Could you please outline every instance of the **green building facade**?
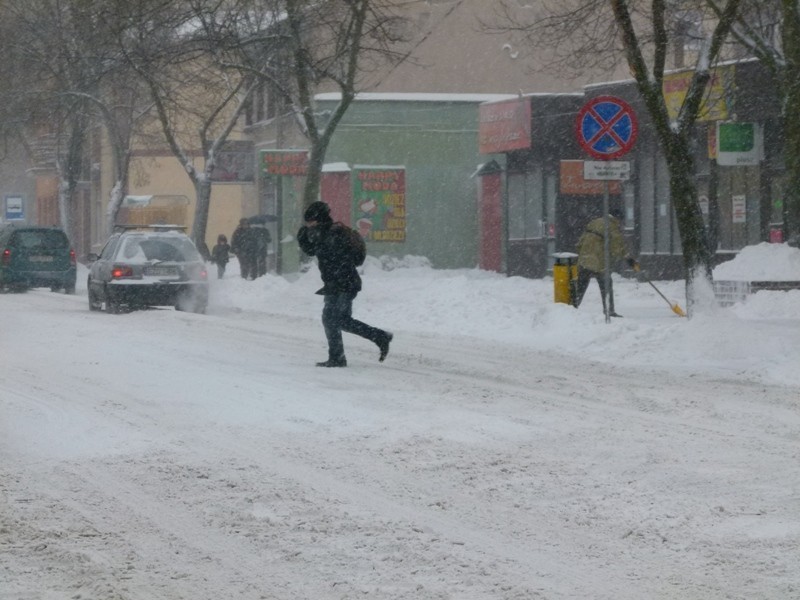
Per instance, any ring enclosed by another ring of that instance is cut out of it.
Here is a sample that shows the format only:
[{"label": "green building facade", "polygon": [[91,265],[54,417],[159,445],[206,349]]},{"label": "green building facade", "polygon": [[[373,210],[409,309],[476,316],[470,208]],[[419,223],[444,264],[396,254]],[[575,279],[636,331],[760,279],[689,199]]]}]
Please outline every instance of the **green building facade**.
[{"label": "green building facade", "polygon": [[[402,257],[407,255],[426,256],[436,268],[474,268],[478,261],[478,180],[473,176],[480,164],[492,158],[478,153],[479,105],[484,102],[512,98],[508,95],[486,94],[360,94],[353,103],[338,126],[326,155],[326,163],[345,163],[352,168],[385,166],[394,169],[401,167],[405,169],[405,241],[368,240],[369,255]],[[317,97],[317,108],[323,115],[338,104],[338,94],[322,94]],[[357,217],[357,199],[354,199],[353,218]]]}]

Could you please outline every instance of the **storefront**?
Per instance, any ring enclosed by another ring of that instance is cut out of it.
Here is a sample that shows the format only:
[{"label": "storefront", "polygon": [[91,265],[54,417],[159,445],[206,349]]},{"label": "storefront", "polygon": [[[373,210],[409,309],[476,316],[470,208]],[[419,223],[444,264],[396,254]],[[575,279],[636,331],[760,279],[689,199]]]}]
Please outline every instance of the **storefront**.
[{"label": "storefront", "polygon": [[[784,180],[781,138],[782,127],[774,84],[764,68],[756,60],[722,65],[714,70],[696,124],[693,149],[698,195],[710,243],[717,262],[727,260],[745,246],[769,241],[782,242],[781,230],[783,223],[782,185]],[[622,192],[627,214],[632,218],[627,222],[634,246],[644,265],[654,277],[683,278],[683,262],[677,221],[670,197],[668,169],[645,108],[632,81],[586,87],[587,97],[606,94],[623,98],[635,107],[640,124],[640,134],[636,146],[627,158],[632,162],[632,179],[623,184]],[[670,73],[665,77],[664,90],[670,117],[676,118],[692,76],[692,71]]]},{"label": "storefront", "polygon": [[[552,267],[554,252],[572,251],[584,225],[602,210],[603,187],[597,183],[584,180],[580,150],[574,131],[575,118],[584,100],[583,94],[532,94],[511,101],[482,104],[479,128],[481,154],[503,153],[504,172],[481,170],[480,177],[488,182],[501,181],[500,185],[482,184],[481,210],[481,231],[491,229],[488,206],[496,203],[503,222],[501,237],[481,236],[481,266],[509,274],[536,278],[545,276]],[[619,185],[611,188],[616,202],[619,195]],[[489,259],[498,255],[503,256],[501,261]],[[490,191],[497,189],[497,196],[493,198]]]},{"label": "storefront", "polygon": [[[669,186],[669,173],[650,120],[633,80],[587,86],[583,95],[532,95],[509,101],[481,105],[480,146],[482,154],[504,154],[493,163],[504,167],[479,173],[483,179],[480,218],[481,231],[492,230],[492,214],[502,215],[501,236],[481,236],[481,266],[512,275],[542,277],[551,269],[553,252],[573,251],[586,222],[602,214],[603,188],[600,182],[583,180],[583,160],[588,158],[577,144],[575,122],[579,109],[592,98],[603,95],[618,97],[631,105],[639,121],[639,136],[631,152],[623,157],[632,164],[630,180],[610,183],[610,207],[624,208],[628,245],[654,277],[683,278],[681,241]],[[724,261],[748,244],[782,241],[784,175],[779,107],[769,75],[756,61],[723,65],[714,71],[696,128],[694,162],[700,204],[717,261]],[[675,119],[692,75],[691,70],[667,74],[664,91],[671,116]]]}]

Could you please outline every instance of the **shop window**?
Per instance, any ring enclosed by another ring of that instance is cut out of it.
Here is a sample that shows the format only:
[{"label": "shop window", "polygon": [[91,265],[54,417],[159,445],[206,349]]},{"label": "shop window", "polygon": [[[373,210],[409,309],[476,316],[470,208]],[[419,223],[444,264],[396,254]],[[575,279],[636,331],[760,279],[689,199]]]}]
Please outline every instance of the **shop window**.
[{"label": "shop window", "polygon": [[720,167],[719,188],[720,232],[719,240],[720,244],[720,249],[737,251],[747,245],[759,243],[761,239],[761,221],[760,208],[761,196],[759,187],[760,175],[759,167]]},{"label": "shop window", "polygon": [[508,221],[509,239],[514,240],[540,239],[544,237],[546,224],[544,218],[545,196],[545,189],[544,180],[541,168],[537,168],[527,173],[508,173]]},{"label": "shop window", "polygon": [[655,196],[653,158],[651,154],[644,154],[640,160],[640,168],[638,174],[639,182],[639,190],[641,253],[655,253]]}]

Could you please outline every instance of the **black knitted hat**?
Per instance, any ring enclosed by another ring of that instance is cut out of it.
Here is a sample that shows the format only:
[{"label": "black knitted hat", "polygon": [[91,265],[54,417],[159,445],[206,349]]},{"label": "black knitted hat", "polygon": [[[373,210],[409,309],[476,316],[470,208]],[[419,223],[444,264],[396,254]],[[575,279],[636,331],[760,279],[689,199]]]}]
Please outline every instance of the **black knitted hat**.
[{"label": "black knitted hat", "polygon": [[304,213],[304,220],[307,222],[315,221],[320,222],[328,222],[332,221],[330,214],[330,207],[325,202],[319,201],[315,201],[308,206]]}]

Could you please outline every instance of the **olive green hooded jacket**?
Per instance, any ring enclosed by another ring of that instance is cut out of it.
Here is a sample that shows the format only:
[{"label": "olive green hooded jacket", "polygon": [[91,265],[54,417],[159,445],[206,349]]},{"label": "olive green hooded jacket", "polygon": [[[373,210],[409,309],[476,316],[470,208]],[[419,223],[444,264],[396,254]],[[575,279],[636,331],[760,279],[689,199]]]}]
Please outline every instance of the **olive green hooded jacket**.
[{"label": "olive green hooded jacket", "polygon": [[[578,266],[597,273],[604,272],[605,268],[604,255],[604,217],[598,217],[590,222],[586,227],[577,244],[578,260]],[[619,221],[613,217],[609,217],[610,246],[609,247],[612,264],[626,257],[627,252]]]}]

